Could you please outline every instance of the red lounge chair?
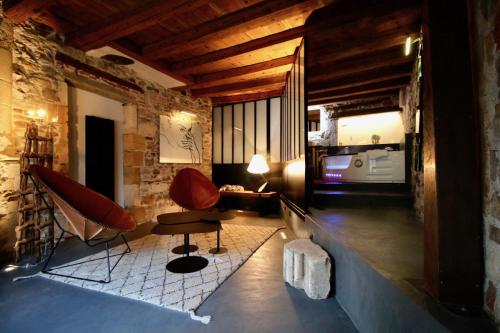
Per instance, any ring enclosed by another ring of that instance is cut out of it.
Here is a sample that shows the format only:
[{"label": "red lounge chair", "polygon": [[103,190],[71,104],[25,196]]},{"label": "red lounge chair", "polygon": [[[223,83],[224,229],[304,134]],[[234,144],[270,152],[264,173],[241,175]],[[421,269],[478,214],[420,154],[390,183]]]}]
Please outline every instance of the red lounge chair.
[{"label": "red lounge chair", "polygon": [[174,178],[169,190],[169,194],[173,201],[183,208],[190,210],[204,210],[215,206],[219,200],[219,192],[217,188],[207,177],[197,170],[192,168],[184,168],[178,172]]},{"label": "red lounge chair", "polygon": [[[47,168],[39,166],[31,166],[30,169],[33,182],[39,192],[41,187],[45,189],[50,197],[59,208],[67,220],[68,226],[63,227],[56,218],[52,209],[51,213],[57,226],[61,229],[61,234],[57,240],[47,260],[42,269],[43,273],[94,282],[107,283],[111,282],[111,273],[123,256],[131,250],[122,232],[135,230],[136,224],[132,217],[122,208],[113,201],[69,178]],[[99,258],[91,260],[107,259],[107,280],[95,280],[56,273],[55,270],[83,263],[83,262],[46,269],[62,238],[67,233],[79,237],[83,242],[92,247],[104,244],[106,251],[106,257]],[[109,243],[120,236],[127,248],[123,253],[109,256]],[[110,267],[110,257],[120,256],[114,265]],[[44,203],[49,206],[43,196]],[[103,235],[105,230],[108,235]]]}]

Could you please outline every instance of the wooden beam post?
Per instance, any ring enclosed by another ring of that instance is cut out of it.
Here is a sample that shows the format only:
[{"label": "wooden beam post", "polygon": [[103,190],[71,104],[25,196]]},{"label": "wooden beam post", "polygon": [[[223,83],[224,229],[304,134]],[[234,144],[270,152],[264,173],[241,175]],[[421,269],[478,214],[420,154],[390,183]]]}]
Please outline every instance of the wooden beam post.
[{"label": "wooden beam post", "polygon": [[471,55],[470,13],[467,0],[447,0],[439,1],[424,0],[424,53],[423,57],[424,79],[424,104],[423,115],[424,137],[424,271],[426,288],[440,302],[461,311],[477,312],[481,310],[483,301],[483,257],[481,203],[480,129]]}]

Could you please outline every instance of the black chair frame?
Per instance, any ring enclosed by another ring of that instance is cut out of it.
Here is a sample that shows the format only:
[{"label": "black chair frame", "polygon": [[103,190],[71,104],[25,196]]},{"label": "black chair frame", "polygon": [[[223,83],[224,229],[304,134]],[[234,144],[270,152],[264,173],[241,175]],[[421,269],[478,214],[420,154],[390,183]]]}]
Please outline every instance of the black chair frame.
[{"label": "black chair frame", "polygon": [[[104,283],[111,283],[111,273],[122,259],[124,255],[131,252],[131,249],[126,239],[120,230],[110,237],[104,238],[98,238],[90,240],[81,241],[90,247],[94,247],[105,244],[106,256],[66,265],[47,268],[65,234],[69,234],[80,239],[80,238],[63,228],[55,216],[54,209],[48,202],[44,195],[39,195],[48,209],[55,223],[61,231],[61,233],[51,250],[49,255],[44,265],[41,270],[41,273],[91,282]],[[55,272],[56,270],[103,259],[107,259],[107,275],[106,279],[98,280],[63,274]],[[127,248],[121,253],[113,255],[110,255],[110,243],[120,236]],[[44,183],[41,181],[36,181],[30,173],[30,177],[38,193],[42,194],[39,183]],[[118,260],[117,260],[112,267],[109,258],[119,256]]]}]

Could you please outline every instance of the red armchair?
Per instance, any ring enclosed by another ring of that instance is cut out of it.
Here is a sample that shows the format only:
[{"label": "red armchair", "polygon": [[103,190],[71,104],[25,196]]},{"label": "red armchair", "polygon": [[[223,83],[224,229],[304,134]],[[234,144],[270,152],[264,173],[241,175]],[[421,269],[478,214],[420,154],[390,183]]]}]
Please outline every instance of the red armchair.
[{"label": "red armchair", "polygon": [[174,178],[169,190],[169,194],[173,201],[183,208],[190,210],[204,210],[212,207],[216,205],[220,198],[218,189],[207,177],[197,170],[192,168],[184,168],[178,172]]},{"label": "red armchair", "polygon": [[[41,187],[45,189],[49,196],[60,209],[67,220],[69,226],[63,227],[58,221],[52,209],[51,213],[57,226],[61,229],[61,234],[57,240],[42,270],[43,273],[96,282],[107,283],[111,282],[111,273],[123,256],[131,250],[122,232],[130,231],[136,228],[136,224],[132,217],[122,208],[111,200],[75,181],[61,174],[41,166],[31,166],[30,170],[33,182],[39,192]],[[96,259],[107,259],[107,280],[95,280],[59,274],[55,270],[77,264],[47,268],[61,240],[66,233],[74,235],[91,247],[105,244],[106,257]],[[109,256],[109,243],[120,236],[126,246],[126,250],[120,254]],[[110,257],[120,256],[111,268],[110,264]],[[108,231],[109,236],[101,236],[104,231]],[[45,204],[49,206],[46,200],[42,195]]]}]

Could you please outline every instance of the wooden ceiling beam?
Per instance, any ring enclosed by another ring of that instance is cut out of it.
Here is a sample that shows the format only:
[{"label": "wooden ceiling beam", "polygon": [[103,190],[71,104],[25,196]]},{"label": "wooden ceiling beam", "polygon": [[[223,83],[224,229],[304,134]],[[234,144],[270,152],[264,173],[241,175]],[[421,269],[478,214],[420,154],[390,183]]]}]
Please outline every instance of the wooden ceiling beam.
[{"label": "wooden ceiling beam", "polygon": [[4,9],[4,15],[8,18],[15,23],[21,23],[30,18],[34,18],[42,14],[45,9],[46,9],[55,3],[55,0],[22,0]]},{"label": "wooden ceiling beam", "polygon": [[343,111],[350,111],[362,108],[370,108],[386,106],[393,105],[396,101],[391,97],[379,97],[377,98],[353,102],[349,102],[344,104],[338,104],[334,107],[338,110]]},{"label": "wooden ceiling beam", "polygon": [[380,98],[385,97],[390,97],[397,98],[399,95],[399,89],[395,89],[391,90],[378,92],[373,92],[364,94],[344,96],[338,97],[339,96],[318,100],[314,100],[308,97],[308,104],[311,105],[319,105],[317,104],[323,105],[332,104],[351,101],[360,101],[364,100]]},{"label": "wooden ceiling beam", "polygon": [[155,0],[142,2],[139,6],[132,8],[125,12],[120,12],[110,16],[103,20],[99,20],[72,33],[68,37],[69,44],[84,50],[88,50],[100,47],[120,38],[148,28],[174,17],[178,15],[184,14],[209,3],[209,0]]},{"label": "wooden ceiling beam", "polygon": [[277,89],[272,91],[257,93],[248,94],[232,95],[234,96],[217,97],[211,98],[213,105],[219,105],[242,102],[259,100],[276,97],[282,96],[283,89]]},{"label": "wooden ceiling beam", "polygon": [[318,93],[308,94],[309,98],[313,100],[323,99],[327,99],[333,97],[340,97],[363,94],[382,91],[391,90],[403,87],[409,84],[409,78],[401,78],[375,83],[373,83],[361,86],[347,88],[331,90]]},{"label": "wooden ceiling beam", "polygon": [[305,26],[300,26],[295,28],[290,29],[277,33],[226,48],[215,51],[188,59],[177,62],[172,64],[172,70],[180,72],[188,72],[197,67],[224,59],[240,55],[245,53],[250,52],[277,44],[287,42],[302,37],[305,30]]},{"label": "wooden ceiling beam", "polygon": [[330,90],[353,87],[400,78],[407,78],[411,76],[413,64],[409,63],[396,66],[392,66],[363,72],[330,80],[314,82],[308,85],[308,93],[317,93]]},{"label": "wooden ceiling beam", "polygon": [[226,70],[199,75],[194,77],[196,83],[204,83],[221,80],[233,77],[254,73],[265,70],[286,65],[291,65],[295,62],[296,54],[291,55],[287,56],[266,61],[250,65],[239,67],[233,68]]},{"label": "wooden ceiling beam", "polygon": [[404,56],[402,47],[394,47],[389,49],[381,51],[366,54],[338,61],[331,62],[317,66],[308,67],[308,83],[328,80],[344,76],[351,75],[362,72],[395,65],[399,65],[413,63],[414,59],[414,55],[408,56]]},{"label": "wooden ceiling beam", "polygon": [[342,43],[332,43],[325,47],[318,49],[311,49],[309,55],[308,64],[315,66],[354,57],[395,47],[399,47],[402,51],[407,37],[411,37],[414,40],[420,37],[420,24],[413,25],[414,26],[399,30],[395,30],[383,35],[377,35],[367,36],[350,40]]},{"label": "wooden ceiling beam", "polygon": [[374,108],[367,108],[354,110],[335,112],[335,109],[331,116],[334,118],[339,118],[356,116],[363,115],[374,114],[388,112],[395,112],[395,111],[399,112],[403,111],[401,107],[397,105],[393,105],[389,106]]},{"label": "wooden ceiling beam", "polygon": [[283,74],[269,77],[228,84],[206,88],[196,89],[191,90],[192,95],[198,97],[207,97],[214,96],[217,94],[221,94],[245,90],[256,89],[259,87],[265,87],[271,85],[285,84],[286,75]]},{"label": "wooden ceiling beam", "polygon": [[63,53],[58,52],[55,57],[57,61],[65,65],[73,67],[79,70],[81,70],[119,86],[125,88],[139,92],[144,94],[144,90],[136,84],[132,82],[119,78],[109,73],[75,59]]},{"label": "wooden ceiling beam", "polygon": [[232,34],[243,33],[256,27],[260,26],[264,26],[274,22],[289,18],[305,11],[311,11],[321,7],[332,0],[267,0],[207,22],[186,30],[169,38],[164,39],[158,42],[144,46],[144,54],[153,59],[164,58],[170,55],[182,52],[200,45],[213,42],[222,37]]},{"label": "wooden ceiling beam", "polygon": [[361,16],[358,10],[353,10],[353,12],[358,13],[357,17],[350,20],[339,20],[330,18],[317,23],[307,24],[306,34],[310,40],[310,45],[315,49],[330,48],[357,40],[365,40],[383,38],[394,33],[402,35],[420,31],[421,18],[420,5],[414,5],[410,6],[404,6],[399,8],[391,6],[386,8],[382,11],[370,11]]}]

